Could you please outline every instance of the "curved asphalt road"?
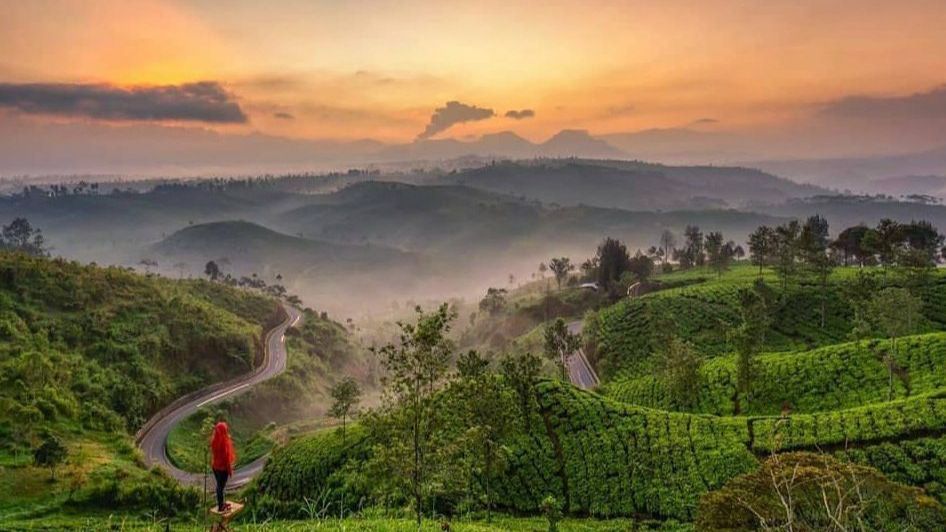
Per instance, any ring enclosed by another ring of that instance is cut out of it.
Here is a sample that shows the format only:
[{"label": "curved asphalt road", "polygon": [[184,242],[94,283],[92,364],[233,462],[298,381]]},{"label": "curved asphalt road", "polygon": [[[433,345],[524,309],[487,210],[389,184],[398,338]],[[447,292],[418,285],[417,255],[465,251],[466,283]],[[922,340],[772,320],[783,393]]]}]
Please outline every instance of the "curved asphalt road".
[{"label": "curved asphalt road", "polygon": [[[570,381],[575,385],[584,389],[591,389],[596,387],[599,383],[598,377],[591,366],[581,349],[579,349],[566,357],[566,364]],[[580,320],[567,323],[568,330],[573,334],[580,334],[582,330],[583,322]]]},{"label": "curved asphalt road", "polygon": [[[296,324],[302,318],[299,310],[291,306],[283,304],[282,306],[287,315],[286,319],[267,333],[265,339],[265,349],[263,363],[251,372],[228,382],[214,385],[180,399],[154,416],[139,432],[136,438],[138,445],[144,453],[145,461],[149,467],[156,465],[183,484],[198,486],[203,483],[204,475],[185,471],[174,466],[168,458],[166,444],[169,433],[175,425],[206,405],[215,403],[238,394],[261,382],[269,379],[283,372],[286,366],[285,331]],[[268,457],[264,456],[236,470],[227,485],[227,489],[235,489],[244,485],[261,471]],[[214,482],[211,475],[210,486]]]}]

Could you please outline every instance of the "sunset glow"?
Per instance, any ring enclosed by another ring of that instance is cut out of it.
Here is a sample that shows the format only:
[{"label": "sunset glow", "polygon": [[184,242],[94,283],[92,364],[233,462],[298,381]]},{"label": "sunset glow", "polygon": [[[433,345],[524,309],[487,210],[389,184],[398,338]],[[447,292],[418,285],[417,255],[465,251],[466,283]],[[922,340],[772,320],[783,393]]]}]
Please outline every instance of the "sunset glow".
[{"label": "sunset glow", "polygon": [[[782,1],[759,3],[722,0],[707,2],[417,2],[283,2],[277,7],[246,1],[235,2],[154,0],[145,2],[7,2],[0,5],[0,80],[12,83],[104,83],[122,87],[215,81],[229,91],[250,119],[236,129],[300,138],[374,138],[390,141],[411,141],[425,126],[434,108],[453,100],[497,111],[494,118],[458,124],[439,136],[463,136],[508,130],[539,140],[564,128],[584,128],[598,134],[698,124],[716,130],[784,124],[808,118],[826,103],[853,95],[900,96],[931,90],[946,82],[946,32],[946,11],[935,1],[837,3],[829,1]],[[507,110],[534,109],[534,118],[517,120],[503,117]]]}]

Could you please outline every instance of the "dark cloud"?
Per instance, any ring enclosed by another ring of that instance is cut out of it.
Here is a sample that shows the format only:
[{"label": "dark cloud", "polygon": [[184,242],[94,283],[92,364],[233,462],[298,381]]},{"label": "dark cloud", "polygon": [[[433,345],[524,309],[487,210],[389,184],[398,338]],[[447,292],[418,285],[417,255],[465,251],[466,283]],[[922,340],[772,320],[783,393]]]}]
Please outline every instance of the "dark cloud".
[{"label": "dark cloud", "polygon": [[429,138],[447,129],[456,124],[466,122],[483,120],[495,116],[495,112],[492,109],[482,108],[465,104],[458,101],[450,101],[443,107],[437,108],[431,117],[430,122],[422,133],[420,133],[416,139],[421,140]]},{"label": "dark cloud", "polygon": [[888,121],[917,120],[937,120],[946,119],[946,84],[926,92],[917,93],[906,96],[885,97],[865,96],[850,96],[826,104],[821,111],[821,116],[849,119],[863,119]]},{"label": "dark cloud", "polygon": [[130,121],[190,121],[214,123],[245,123],[248,119],[236,101],[216,82],[211,81],[178,85],[150,86],[123,88],[106,84],[22,84],[0,83],[0,106],[16,110],[23,113],[86,117],[103,120]]},{"label": "dark cloud", "polygon": [[520,120],[535,117],[535,112],[531,109],[523,109],[521,110],[510,110],[506,112],[504,116],[511,119]]},{"label": "dark cloud", "polygon": [[719,123],[719,120],[714,118],[701,118],[693,121],[690,125],[710,125]]},{"label": "dark cloud", "polygon": [[295,118],[293,115],[287,112],[275,112],[274,114],[273,112],[273,117],[280,119],[287,120],[294,120]]}]

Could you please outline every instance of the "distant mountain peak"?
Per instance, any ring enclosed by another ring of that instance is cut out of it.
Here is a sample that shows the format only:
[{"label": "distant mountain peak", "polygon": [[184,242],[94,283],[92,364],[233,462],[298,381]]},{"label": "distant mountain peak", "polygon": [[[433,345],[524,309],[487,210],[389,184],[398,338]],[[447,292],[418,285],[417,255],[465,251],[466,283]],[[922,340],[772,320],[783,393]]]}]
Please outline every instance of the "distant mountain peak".
[{"label": "distant mountain peak", "polygon": [[560,157],[610,158],[617,158],[625,156],[624,152],[616,148],[604,140],[592,136],[587,130],[579,129],[563,129],[540,145],[540,154],[545,156]]}]

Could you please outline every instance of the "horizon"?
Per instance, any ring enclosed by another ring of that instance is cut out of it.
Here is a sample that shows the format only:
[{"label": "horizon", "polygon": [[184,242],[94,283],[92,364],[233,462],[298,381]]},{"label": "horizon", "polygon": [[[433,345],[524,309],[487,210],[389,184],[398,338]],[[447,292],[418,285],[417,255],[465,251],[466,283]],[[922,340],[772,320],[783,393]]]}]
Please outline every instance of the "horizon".
[{"label": "horizon", "polygon": [[[380,156],[364,145],[349,153],[328,154],[333,147],[379,142],[379,146],[415,146],[419,140],[473,141],[507,131],[537,145],[566,130],[584,130],[630,157],[665,162],[711,163],[880,156],[919,152],[946,146],[946,59],[939,51],[946,48],[946,11],[934,2],[916,0],[894,4],[877,0],[856,9],[825,1],[771,2],[759,7],[732,1],[647,3],[565,3],[542,7],[534,2],[473,4],[373,3],[344,5],[288,1],[265,7],[246,2],[152,0],[132,3],[110,1],[6,3],[0,9],[0,156],[0,175],[50,174],[73,163],[80,169],[93,169],[91,150],[105,155],[116,137],[124,137],[128,159],[98,168],[103,173],[154,175],[173,165],[176,151],[193,152],[202,164],[182,162],[183,169],[205,167],[217,149],[227,153],[250,149],[275,166],[289,149],[322,151],[299,158],[301,163],[353,164],[391,159],[408,160],[414,155]],[[565,147],[554,155],[588,155],[579,147]]]}]

